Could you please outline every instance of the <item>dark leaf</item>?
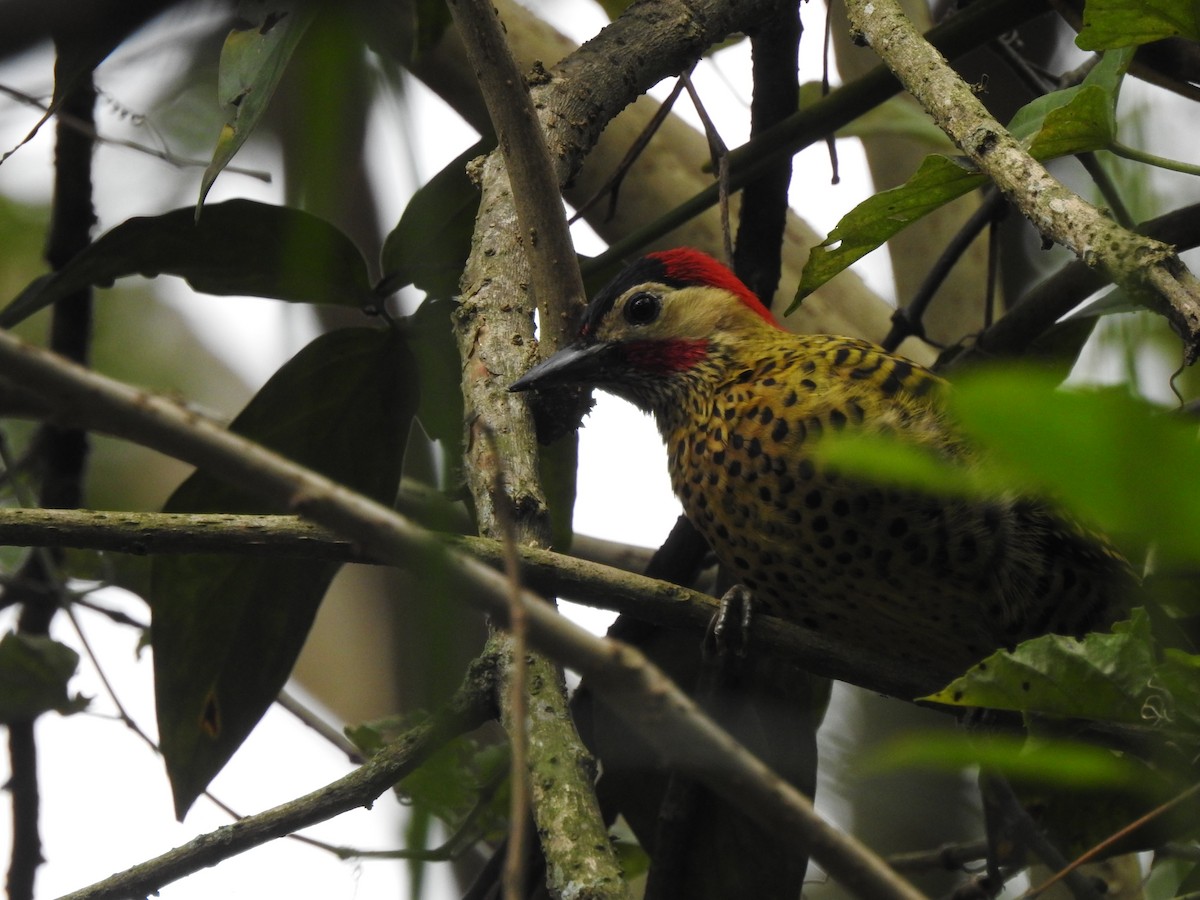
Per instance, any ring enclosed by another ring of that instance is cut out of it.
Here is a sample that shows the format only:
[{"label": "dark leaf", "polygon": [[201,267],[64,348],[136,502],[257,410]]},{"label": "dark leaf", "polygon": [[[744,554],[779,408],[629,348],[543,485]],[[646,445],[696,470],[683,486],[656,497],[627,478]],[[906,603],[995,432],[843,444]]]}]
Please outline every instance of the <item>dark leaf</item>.
[{"label": "dark leaf", "polygon": [[79,658],[74,650],[47,637],[7,633],[0,641],[0,724],[32,720],[42,713],[52,710],[65,714],[79,711],[86,707],[87,701],[78,695],[69,697],[67,686],[76,669]]},{"label": "dark leaf", "polygon": [[[158,556],[153,562],[151,599],[157,709],[162,748],[180,818],[246,737],[285,683],[337,565],[305,559],[271,559],[208,555]],[[230,428],[383,503],[392,503],[398,486],[403,450],[416,402],[416,368],[404,341],[389,330],[348,329],[321,335],[278,371],[235,420]],[[197,471],[180,486],[165,506],[168,511],[276,513],[252,494]]]},{"label": "dark leaf", "polygon": [[414,12],[417,22],[413,60],[420,59],[422,55],[437,44],[446,30],[451,25],[453,20],[447,3],[443,0],[417,0],[414,4]]},{"label": "dark leaf", "polygon": [[89,285],[110,286],[116,278],[138,274],[151,278],[163,274],[181,276],[198,291],[219,295],[249,295],[298,302],[359,306],[375,303],[364,258],[346,234],[317,216],[289,208],[240,199],[209,206],[198,223],[194,221],[191,209],[178,209],[158,216],[133,218],[119,224],[73,258],[63,269],[35,280],[0,314],[0,327],[10,327],[59,299]]},{"label": "dark leaf", "polygon": [[415,193],[405,209],[398,224],[386,238],[381,256],[383,276],[382,290],[388,294],[411,283],[433,297],[448,298],[459,294],[459,281],[470,250],[470,243],[480,196],[478,188],[470,182],[466,172],[466,163],[487,150],[482,140],[458,156]]},{"label": "dark leaf", "polygon": [[410,331],[409,343],[419,368],[422,388],[417,415],[427,436],[442,442],[449,459],[459,460],[463,428],[463,405],[461,383],[462,365],[452,331],[451,316],[455,304],[452,300],[430,296],[407,320]]}]

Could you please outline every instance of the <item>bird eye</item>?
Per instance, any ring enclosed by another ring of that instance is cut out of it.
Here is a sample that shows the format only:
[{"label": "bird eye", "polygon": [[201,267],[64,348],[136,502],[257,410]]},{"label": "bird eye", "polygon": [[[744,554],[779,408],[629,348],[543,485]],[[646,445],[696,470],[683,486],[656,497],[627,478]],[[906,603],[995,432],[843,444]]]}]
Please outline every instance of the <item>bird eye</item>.
[{"label": "bird eye", "polygon": [[656,295],[646,292],[641,292],[630,297],[624,307],[624,316],[629,323],[636,326],[649,324],[657,318],[661,309],[661,299]]}]

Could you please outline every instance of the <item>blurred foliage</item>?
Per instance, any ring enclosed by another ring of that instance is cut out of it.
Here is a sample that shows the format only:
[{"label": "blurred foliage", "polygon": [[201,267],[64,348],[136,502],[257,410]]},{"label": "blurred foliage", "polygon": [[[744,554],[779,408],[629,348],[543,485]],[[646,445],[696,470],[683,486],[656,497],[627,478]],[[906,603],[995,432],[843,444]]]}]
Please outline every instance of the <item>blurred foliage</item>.
[{"label": "blurred foliage", "polygon": [[[349,316],[285,366],[256,394],[233,428],[390,503],[414,415],[440,449],[441,482],[456,487],[462,435],[461,364],[450,327],[453,300],[471,239],[478,197],[464,166],[494,143],[486,137],[421,184],[392,228],[368,221],[364,231],[386,233],[377,279],[372,248],[325,209],[373,210],[352,185],[365,184],[359,132],[347,126],[350,103],[361,113],[397,101],[399,78],[378,77],[397,65],[367,53],[363,33],[336,9],[279,1],[240,4],[240,20],[211,22],[179,41],[194,54],[182,75],[155,84],[153,119],[172,145],[212,155],[208,168],[137,199],[152,208],[118,222],[60,271],[47,275],[38,256],[50,223],[45,210],[0,198],[0,297],[11,298],[0,319],[35,340],[45,328],[44,308],[83,286],[114,287],[97,295],[94,364],[122,380],[179,394],[221,416],[233,412],[249,390],[209,349],[188,317],[156,296],[163,285],[113,281],[137,274],[182,276],[196,291],[336,307]],[[1039,803],[1069,847],[1128,822],[1142,803],[1167,797],[1184,783],[1173,754],[1200,741],[1200,660],[1178,635],[1200,611],[1191,575],[1200,565],[1195,426],[1129,393],[1158,387],[1143,363],[1177,356],[1178,342],[1158,319],[1108,315],[1131,304],[1120,296],[1087,311],[1104,315],[1096,342],[1126,378],[1126,389],[1056,391],[1086,329],[1068,324],[1041,337],[1056,372],[982,370],[947,392],[951,413],[979,454],[978,464],[955,471],[913,449],[873,438],[830,441],[824,451],[845,472],[937,492],[1040,492],[1112,538],[1134,562],[1151,547],[1160,576],[1180,576],[1161,608],[1079,642],[1049,636],[997,653],[929,700],[948,706],[983,706],[1020,713],[1037,740],[917,735],[881,749],[876,765],[957,769],[981,764],[1006,774]],[[335,568],[321,562],[182,557],[155,561],[154,630],[161,733],[180,813],[237,748],[286,679]],[[1037,98],[1018,111],[1010,126],[1042,159],[1103,148],[1117,138],[1116,102],[1133,45],[1168,36],[1200,39],[1193,0],[1088,0],[1078,46],[1109,51],[1081,84]],[[502,837],[507,813],[507,747],[465,737],[451,743],[396,788],[414,812],[408,835],[424,846],[434,819],[464,830],[462,845]],[[983,183],[961,159],[935,155],[904,186],[869,199],[846,215],[812,256],[797,295],[803,296],[916,219]],[[0,640],[0,721],[82,707],[67,689],[78,657],[64,644],[11,635]],[[112,439],[98,439],[92,458],[88,500],[100,508],[140,508],[157,503],[185,468]],[[232,177],[237,154],[276,161],[279,145],[294,155],[283,189],[288,205],[240,199],[170,210]],[[439,572],[420,572],[411,585],[424,620],[406,639],[444,662],[454,623]],[[912,104],[890,99],[838,133],[844,136],[906,135],[937,148],[946,140]],[[405,10],[407,64],[433,52],[450,20],[442,0],[420,0]],[[257,503],[200,473],[184,481],[167,509],[259,510]],[[568,546],[575,460],[546,457],[557,543]],[[1107,161],[1138,219],[1176,198],[1150,198],[1143,165]],[[1151,900],[1200,888],[1200,875],[1192,862],[1158,862],[1149,885]],[[1118,754],[1086,741],[1086,725],[1138,736],[1150,750]],[[368,754],[413,722],[409,718],[360,726],[350,734]],[[103,57],[121,37],[105,31],[69,50],[74,64]],[[388,316],[394,293],[411,286],[425,296],[407,320]],[[145,573],[119,559],[116,581],[147,592]],[[75,576],[101,571],[94,558],[71,554],[67,563]],[[644,872],[648,858],[626,843],[627,875]],[[7,432],[26,451],[33,428],[21,424]],[[1200,392],[1195,372],[1178,379],[1186,397]],[[362,312],[380,315],[388,327],[362,330]],[[628,4],[614,0],[603,7],[614,16]],[[1166,837],[1193,838],[1187,829],[1165,830]],[[1070,787],[1067,801],[1048,795]]]}]

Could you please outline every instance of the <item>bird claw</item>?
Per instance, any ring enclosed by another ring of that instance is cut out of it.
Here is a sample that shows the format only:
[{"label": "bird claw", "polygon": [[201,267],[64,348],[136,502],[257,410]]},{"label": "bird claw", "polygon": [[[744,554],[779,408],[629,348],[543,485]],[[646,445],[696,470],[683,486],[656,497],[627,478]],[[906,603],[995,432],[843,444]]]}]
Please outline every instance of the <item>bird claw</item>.
[{"label": "bird claw", "polygon": [[754,615],[755,597],[745,586],[735,585],[727,591],[720,601],[719,610],[713,617],[706,632],[703,647],[706,658],[746,658],[750,639],[750,628]]}]

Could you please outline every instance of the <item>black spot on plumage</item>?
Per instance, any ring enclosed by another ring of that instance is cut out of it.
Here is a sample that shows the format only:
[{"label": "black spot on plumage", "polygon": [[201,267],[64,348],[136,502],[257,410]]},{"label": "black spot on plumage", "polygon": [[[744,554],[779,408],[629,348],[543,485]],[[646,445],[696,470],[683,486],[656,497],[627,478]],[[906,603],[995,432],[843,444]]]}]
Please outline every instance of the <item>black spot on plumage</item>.
[{"label": "black spot on plumage", "polygon": [[762,454],[762,447],[759,438],[755,437],[750,440],[750,441],[747,447],[747,454],[752,458],[756,458]]},{"label": "black spot on plumage", "polygon": [[840,347],[835,351],[833,363],[838,366],[844,365],[851,355],[850,349],[846,347]]},{"label": "black spot on plumage", "polygon": [[795,390],[790,390],[783,400],[783,407],[789,407],[794,406],[798,400],[798,396]]},{"label": "black spot on plumage", "polygon": [[771,432],[771,438],[776,442],[782,442],[787,436],[789,432],[789,428],[787,420],[783,418],[778,418]]},{"label": "black spot on plumage", "polygon": [[767,425],[773,420],[774,416],[773,410],[769,406],[762,409],[759,415],[759,420],[762,425]]},{"label": "black spot on plumage", "polygon": [[712,461],[715,465],[720,466],[724,464],[726,453],[724,450],[718,450],[712,454]]},{"label": "black spot on plumage", "polygon": [[810,509],[817,509],[822,505],[823,499],[821,492],[818,490],[811,490],[806,495],[804,499],[805,506]]},{"label": "black spot on plumage", "polygon": [[817,386],[816,382],[811,379],[806,378],[802,379],[800,383],[802,387],[811,392],[816,390]]},{"label": "black spot on plumage", "polygon": [[727,466],[726,470],[730,477],[738,477],[742,471],[742,464],[740,460],[731,460]]},{"label": "black spot on plumage", "polygon": [[829,420],[831,425],[836,429],[841,429],[846,425],[847,419],[846,414],[839,409],[832,409],[829,414]]}]

